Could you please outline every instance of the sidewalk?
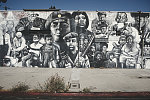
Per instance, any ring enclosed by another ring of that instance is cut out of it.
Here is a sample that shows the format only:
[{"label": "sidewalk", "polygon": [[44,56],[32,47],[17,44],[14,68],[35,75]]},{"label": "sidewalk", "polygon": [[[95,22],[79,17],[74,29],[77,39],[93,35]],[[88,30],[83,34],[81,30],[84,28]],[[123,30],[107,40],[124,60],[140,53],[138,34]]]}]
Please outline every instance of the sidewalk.
[{"label": "sidewalk", "polygon": [[73,84],[72,82],[76,81],[75,85],[79,86],[81,87],[72,87],[70,90],[70,92],[77,92],[82,90],[87,87],[88,88],[93,92],[150,92],[150,70],[146,69],[74,69],[76,68],[70,69],[65,69],[57,68],[59,69],[53,68],[55,69],[43,68],[15,68],[1,67],[0,70],[0,86],[5,87],[2,89],[10,89],[11,87],[19,82],[24,82],[28,84],[29,84],[30,88],[33,89],[36,87],[37,87],[38,83],[42,84],[48,78],[52,75],[57,74],[63,77],[67,85],[69,81],[72,85]]}]

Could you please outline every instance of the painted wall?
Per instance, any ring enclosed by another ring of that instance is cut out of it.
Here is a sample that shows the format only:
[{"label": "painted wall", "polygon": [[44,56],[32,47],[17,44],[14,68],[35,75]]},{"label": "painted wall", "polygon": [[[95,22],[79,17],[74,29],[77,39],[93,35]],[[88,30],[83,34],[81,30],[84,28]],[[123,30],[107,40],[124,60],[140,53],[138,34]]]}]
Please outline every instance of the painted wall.
[{"label": "painted wall", "polygon": [[24,67],[33,67],[56,68],[75,68],[73,67],[82,68],[88,68],[92,67],[97,68],[149,68],[150,54],[150,19],[149,17],[150,13],[128,12],[118,12],[84,11],[61,11],[57,12],[43,11],[0,11],[0,66],[17,67],[17,66]]}]

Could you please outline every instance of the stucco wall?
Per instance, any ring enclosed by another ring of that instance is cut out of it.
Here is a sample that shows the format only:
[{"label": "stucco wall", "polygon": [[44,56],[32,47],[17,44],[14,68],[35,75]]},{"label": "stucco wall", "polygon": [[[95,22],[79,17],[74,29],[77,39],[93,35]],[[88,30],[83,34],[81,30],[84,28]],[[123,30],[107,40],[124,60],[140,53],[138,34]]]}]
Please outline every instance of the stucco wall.
[{"label": "stucco wall", "polygon": [[150,19],[149,17],[150,13],[128,12],[118,12],[84,11],[56,11],[52,12],[48,11],[0,11],[0,66],[15,67],[19,66],[22,67],[33,67],[56,68],[75,68],[73,67],[82,68],[88,68],[92,67],[97,68],[149,68],[150,50],[150,25],[149,23]]}]

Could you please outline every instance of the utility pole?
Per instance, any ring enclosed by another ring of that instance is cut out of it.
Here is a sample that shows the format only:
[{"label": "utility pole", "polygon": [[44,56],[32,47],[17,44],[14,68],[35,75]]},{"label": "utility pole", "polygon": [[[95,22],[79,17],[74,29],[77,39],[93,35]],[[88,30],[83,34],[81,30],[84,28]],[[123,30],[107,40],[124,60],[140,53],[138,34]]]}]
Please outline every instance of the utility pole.
[{"label": "utility pole", "polygon": [[6,6],[3,7],[4,9],[5,10],[11,9],[10,8]]},{"label": "utility pole", "polygon": [[[6,0],[0,0],[0,3],[6,3],[8,1]],[[6,6],[2,7],[5,9],[3,10],[11,9]],[[1,5],[0,4],[0,6],[1,6]]]},{"label": "utility pole", "polygon": [[52,0],[50,0],[50,4],[51,2],[50,7],[51,8],[45,9],[22,9],[25,11],[60,11],[62,9],[58,9],[54,6],[53,5]]},{"label": "utility pole", "polygon": [[56,9],[55,5],[54,7],[52,1],[53,0],[50,0],[51,4],[50,8],[48,9]]}]

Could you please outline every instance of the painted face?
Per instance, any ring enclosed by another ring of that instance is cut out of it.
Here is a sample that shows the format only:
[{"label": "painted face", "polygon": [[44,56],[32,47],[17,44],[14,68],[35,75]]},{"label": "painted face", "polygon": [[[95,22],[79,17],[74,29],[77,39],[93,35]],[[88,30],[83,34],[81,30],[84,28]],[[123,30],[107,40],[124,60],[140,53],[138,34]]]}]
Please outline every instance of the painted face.
[{"label": "painted face", "polygon": [[105,46],[103,46],[102,49],[103,51],[107,51],[107,47]]},{"label": "painted face", "polygon": [[39,14],[36,14],[32,12],[28,12],[28,19],[32,22],[33,22],[35,18],[39,16]]},{"label": "painted face", "polygon": [[88,39],[86,37],[84,40],[84,44],[88,44]]},{"label": "painted face", "polygon": [[125,38],[120,38],[119,42],[121,43],[119,44],[125,44],[126,42],[126,38],[124,37]]},{"label": "painted face", "polygon": [[97,57],[95,57],[99,60],[103,59],[102,58],[101,54],[97,54]]},{"label": "painted face", "polygon": [[69,20],[60,20],[62,21],[58,20],[56,20],[52,22],[50,26],[51,33],[54,40],[55,41],[59,41],[59,39],[69,32],[70,32],[70,24]]},{"label": "painted face", "polygon": [[46,44],[52,44],[52,37],[47,37],[45,38]]},{"label": "painted face", "polygon": [[130,44],[134,43],[133,42],[133,39],[130,35],[127,39],[127,43]]},{"label": "painted face", "polygon": [[131,30],[132,24],[130,22],[126,22],[125,25],[125,29],[129,30],[130,28]]},{"label": "painted face", "polygon": [[91,46],[91,51],[94,52],[95,52],[95,47],[93,46]]},{"label": "painted face", "polygon": [[83,46],[84,42],[84,39],[81,38],[80,40],[80,44],[82,44]]},{"label": "painted face", "polygon": [[106,33],[107,29],[107,27],[102,27],[101,29],[101,33],[104,34]]},{"label": "painted face", "polygon": [[38,42],[39,40],[38,36],[36,35],[34,35],[33,38],[33,42]]},{"label": "painted face", "polygon": [[76,51],[78,46],[78,42],[76,38],[70,38],[66,40],[66,43],[67,45],[71,52],[72,51]]},{"label": "painted face", "polygon": [[135,23],[139,28],[139,23],[141,28],[142,27],[146,24],[146,18],[144,17],[140,17],[140,21],[139,22],[139,17],[135,17]]},{"label": "painted face", "polygon": [[6,25],[8,30],[12,30],[12,29],[14,26],[14,22],[12,21],[7,21],[7,24]]},{"label": "painted face", "polygon": [[106,20],[106,16],[104,15],[99,15],[99,20],[103,22],[104,21]]},{"label": "painted face", "polygon": [[22,37],[22,33],[21,32],[17,32],[16,35],[17,38],[21,38]]},{"label": "painted face", "polygon": [[120,23],[125,23],[127,21],[127,17],[125,13],[119,13],[117,18],[117,22]]},{"label": "painted face", "polygon": [[78,25],[80,27],[85,27],[86,25],[86,19],[85,15],[79,14],[81,15],[76,15],[75,18],[75,25]]}]

